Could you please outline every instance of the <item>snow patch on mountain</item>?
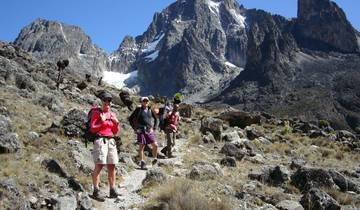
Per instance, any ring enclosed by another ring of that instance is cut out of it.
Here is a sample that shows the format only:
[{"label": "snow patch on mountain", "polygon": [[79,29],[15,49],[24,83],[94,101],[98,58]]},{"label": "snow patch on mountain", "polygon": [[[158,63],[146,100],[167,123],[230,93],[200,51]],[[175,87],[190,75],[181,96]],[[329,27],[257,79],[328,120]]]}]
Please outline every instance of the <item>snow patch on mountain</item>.
[{"label": "snow patch on mountain", "polygon": [[128,83],[132,82],[137,79],[138,73],[138,71],[133,71],[129,73],[125,74],[117,72],[105,71],[103,73],[103,81],[108,84],[113,86],[116,88],[120,89],[127,86]]},{"label": "snow patch on mountain", "polygon": [[146,53],[154,51],[156,48],[156,47],[160,41],[161,41],[164,36],[164,33],[160,34],[159,36],[155,37],[154,41],[148,44],[147,48],[140,50],[143,52],[141,53]]}]

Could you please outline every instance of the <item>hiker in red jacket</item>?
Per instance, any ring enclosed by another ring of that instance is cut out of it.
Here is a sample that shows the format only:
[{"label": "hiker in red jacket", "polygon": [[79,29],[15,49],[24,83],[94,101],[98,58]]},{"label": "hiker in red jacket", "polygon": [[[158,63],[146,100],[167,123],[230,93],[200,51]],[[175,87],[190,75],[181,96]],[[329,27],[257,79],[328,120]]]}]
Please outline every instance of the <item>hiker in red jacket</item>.
[{"label": "hiker in red jacket", "polygon": [[93,194],[93,198],[101,201],[105,201],[104,197],[100,193],[99,187],[100,177],[100,173],[104,165],[106,165],[108,170],[108,178],[110,189],[110,198],[115,198],[119,195],[116,191],[115,187],[116,177],[116,171],[115,164],[118,164],[118,156],[117,152],[116,143],[114,137],[119,131],[119,122],[115,114],[110,109],[112,97],[111,93],[103,92],[100,97],[102,101],[102,105],[101,110],[94,113],[90,121],[90,130],[98,136],[94,143],[92,154],[95,165],[95,168],[92,175],[93,185],[94,189]]},{"label": "hiker in red jacket", "polygon": [[178,111],[179,104],[174,102],[172,110],[168,113],[166,113],[164,119],[165,117],[166,125],[165,132],[167,141],[167,145],[164,149],[165,152],[167,157],[170,158],[175,157],[172,153],[172,149],[175,145],[176,134],[178,131],[178,124],[180,119],[180,115]]}]

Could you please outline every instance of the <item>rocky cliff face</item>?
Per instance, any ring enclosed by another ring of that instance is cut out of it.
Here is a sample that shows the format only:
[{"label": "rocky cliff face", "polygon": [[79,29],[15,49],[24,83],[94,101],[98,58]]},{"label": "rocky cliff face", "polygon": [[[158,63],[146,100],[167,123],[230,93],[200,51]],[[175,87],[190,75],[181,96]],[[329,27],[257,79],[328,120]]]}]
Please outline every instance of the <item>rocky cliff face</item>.
[{"label": "rocky cliff face", "polygon": [[300,44],[304,47],[315,50],[338,51],[348,53],[360,52],[357,42],[356,32],[352,26],[348,21],[345,14],[342,9],[338,7],[336,3],[328,0],[320,0],[316,1],[312,0],[298,0],[298,16],[295,29],[295,35],[298,39]]},{"label": "rocky cliff face", "polygon": [[136,57],[139,50],[137,45],[133,37],[129,36],[126,36],[120,45],[118,49],[110,55],[110,59],[111,69],[113,71],[126,73],[130,72],[135,69],[134,62],[136,61]]},{"label": "rocky cliff face", "polygon": [[[357,89],[358,81],[350,78],[357,78],[359,74],[360,62],[356,37],[356,32],[346,19],[341,9],[335,4],[329,1],[317,1],[299,0],[299,18],[289,21],[277,16],[272,16],[261,11],[248,11],[247,16],[249,22],[247,58],[246,68],[232,83],[230,87],[224,91],[222,95],[216,99],[242,108],[246,110],[264,110],[285,116],[294,116],[310,120],[321,119],[329,119],[336,128],[350,127],[354,129],[358,126],[360,117],[356,112],[360,104]],[[348,81],[353,81],[351,86]]]},{"label": "rocky cliff face", "polygon": [[59,60],[64,59],[68,59],[70,62],[68,69],[72,72],[78,75],[84,75],[85,73],[89,73],[95,76],[101,76],[103,70],[108,70],[110,66],[108,60],[106,53],[102,50],[94,45],[91,40],[79,27],[67,25],[62,23],[39,19],[22,29],[14,43],[26,51],[31,53],[38,58],[56,63]]}]

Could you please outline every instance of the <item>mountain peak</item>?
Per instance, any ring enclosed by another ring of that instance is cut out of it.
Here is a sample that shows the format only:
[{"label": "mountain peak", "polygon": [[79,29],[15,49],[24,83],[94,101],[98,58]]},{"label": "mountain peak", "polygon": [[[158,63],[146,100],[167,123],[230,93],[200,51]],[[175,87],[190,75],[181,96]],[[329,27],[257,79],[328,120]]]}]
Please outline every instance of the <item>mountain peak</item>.
[{"label": "mountain peak", "polygon": [[356,30],[355,30],[347,19],[345,14],[341,8],[336,3],[329,0],[298,0],[298,11],[297,28],[296,30],[297,36],[303,44],[303,47],[317,50],[334,51],[338,51],[348,53],[360,52],[357,42]]},{"label": "mountain peak", "polygon": [[14,43],[16,45],[28,52],[31,52],[35,57],[53,62],[63,59],[68,59],[70,62],[69,69],[74,73],[78,75],[83,75],[87,73],[93,74],[95,76],[101,76],[103,70],[107,70],[109,65],[106,53],[101,49],[97,47],[92,43],[91,38],[82,31],[80,27],[65,24],[60,22],[43,19],[38,19],[23,28]]}]

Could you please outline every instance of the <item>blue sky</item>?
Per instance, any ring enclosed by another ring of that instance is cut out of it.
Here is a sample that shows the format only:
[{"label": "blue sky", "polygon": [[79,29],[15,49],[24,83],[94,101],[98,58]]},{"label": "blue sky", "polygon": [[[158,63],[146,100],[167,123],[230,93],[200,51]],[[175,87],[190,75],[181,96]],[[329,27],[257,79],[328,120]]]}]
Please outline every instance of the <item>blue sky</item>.
[{"label": "blue sky", "polygon": [[[82,28],[86,34],[90,36],[95,44],[102,48],[109,53],[117,49],[124,36],[128,34],[134,36],[140,35],[145,31],[152,20],[153,14],[160,11],[176,0],[71,0],[1,0],[0,27],[0,40],[5,41],[14,41],[21,29],[36,19],[41,18],[60,21],[72,25],[76,25]],[[247,8],[255,8],[262,9],[275,14],[279,14],[289,18],[296,16],[297,10],[297,0],[237,0]],[[358,31],[360,30],[360,14],[358,11],[360,8],[360,0],[334,0],[338,5],[343,8],[349,20]]]}]

